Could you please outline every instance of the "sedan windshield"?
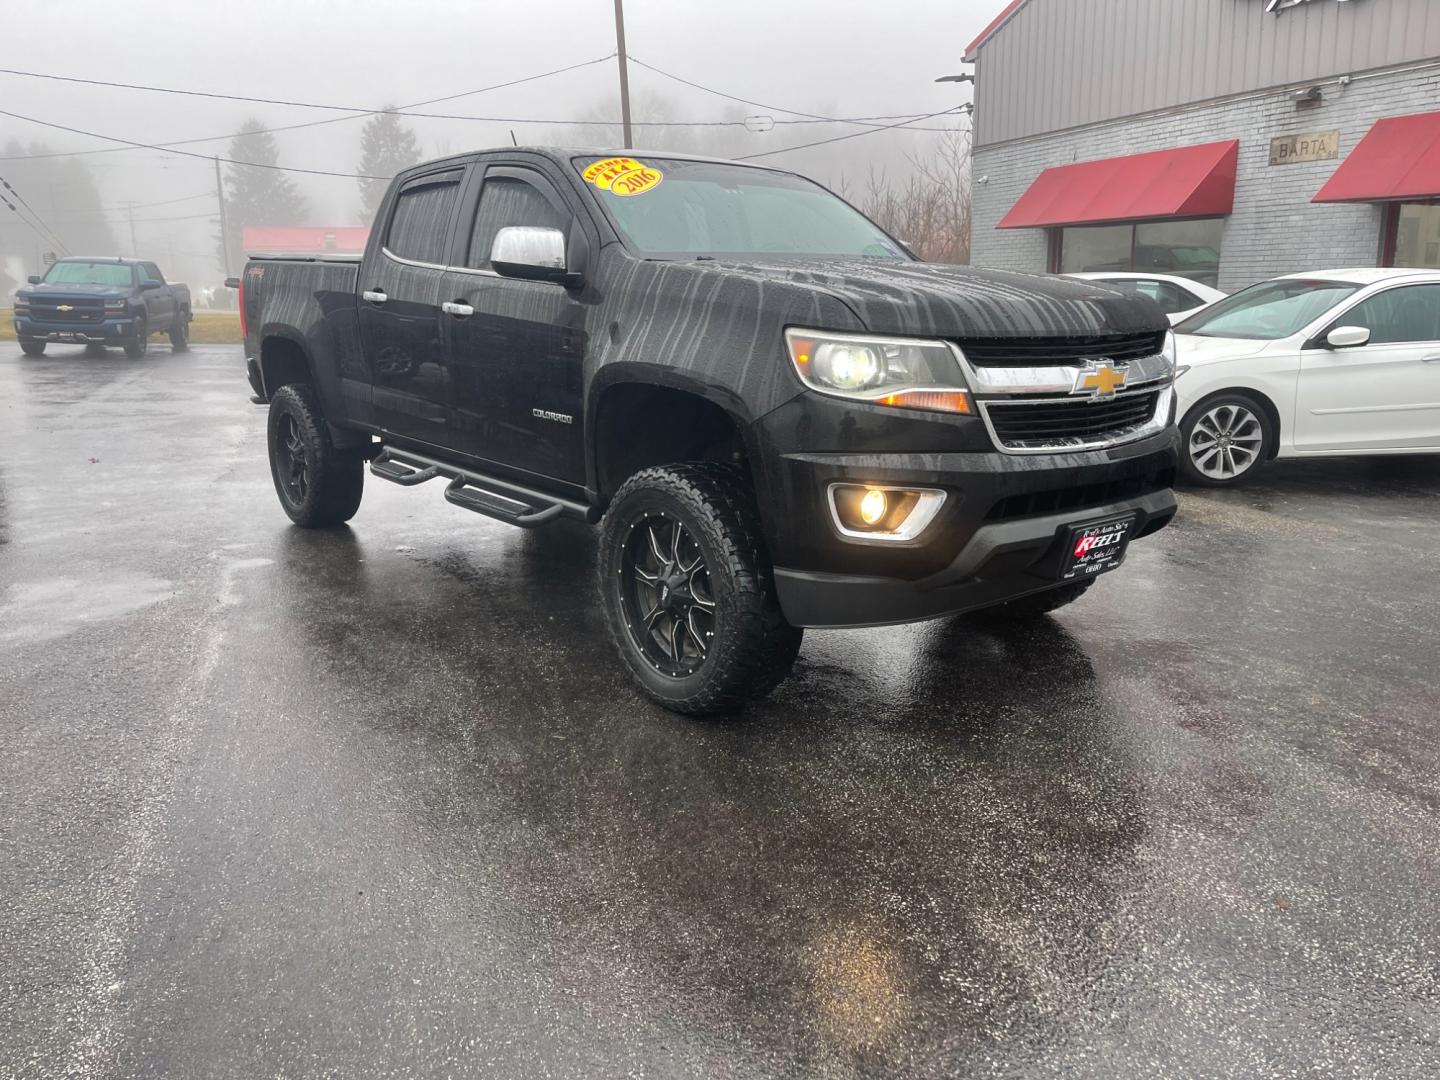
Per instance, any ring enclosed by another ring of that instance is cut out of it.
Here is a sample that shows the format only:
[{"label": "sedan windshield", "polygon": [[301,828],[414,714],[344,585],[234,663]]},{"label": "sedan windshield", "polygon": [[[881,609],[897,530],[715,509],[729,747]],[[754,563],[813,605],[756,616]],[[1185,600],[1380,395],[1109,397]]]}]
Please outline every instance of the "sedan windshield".
[{"label": "sedan windshield", "polygon": [[127,287],[132,285],[133,270],[130,265],[113,262],[62,261],[53,264],[43,281],[48,284],[83,284]]},{"label": "sedan windshield", "polygon": [[1295,279],[1281,279],[1261,283],[1219,301],[1176,326],[1175,333],[1200,336],[1262,340],[1277,340],[1291,336],[1321,316],[1333,306],[1358,291],[1359,285],[1345,282]]},{"label": "sedan windshield", "polygon": [[733,164],[650,158],[586,158],[575,158],[575,166],[597,196],[612,221],[633,248],[652,258],[683,258],[734,256],[856,256],[889,259],[911,258],[898,243],[852,207],[819,185],[797,176]]}]

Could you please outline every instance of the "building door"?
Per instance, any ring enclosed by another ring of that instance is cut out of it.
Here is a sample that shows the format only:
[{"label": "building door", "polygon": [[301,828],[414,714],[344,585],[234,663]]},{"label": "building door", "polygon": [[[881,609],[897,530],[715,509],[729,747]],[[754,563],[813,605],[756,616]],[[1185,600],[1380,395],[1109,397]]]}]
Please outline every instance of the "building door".
[{"label": "building door", "polygon": [[441,338],[440,310],[443,270],[464,171],[453,168],[409,179],[391,205],[381,247],[361,265],[359,309],[361,336],[372,381],[375,420],[384,431],[425,443],[444,445],[449,441],[450,412]]},{"label": "building door", "polygon": [[1365,327],[1371,331],[1370,344],[1353,349],[1307,349],[1303,355],[1298,386],[1295,431],[1295,445],[1302,452],[1440,447],[1440,284],[1421,284],[1392,288],[1366,299],[1343,313],[1319,337],[1339,326]]},{"label": "building door", "polygon": [[486,169],[472,221],[465,268],[453,268],[445,274],[445,298],[453,307],[444,317],[450,380],[453,386],[457,445],[474,457],[538,475],[584,484],[582,364],[585,348],[585,309],[562,284],[499,277],[490,266],[491,247],[498,232],[509,225],[558,229],[568,238],[574,215],[553,184],[540,171],[516,165],[491,165]]}]

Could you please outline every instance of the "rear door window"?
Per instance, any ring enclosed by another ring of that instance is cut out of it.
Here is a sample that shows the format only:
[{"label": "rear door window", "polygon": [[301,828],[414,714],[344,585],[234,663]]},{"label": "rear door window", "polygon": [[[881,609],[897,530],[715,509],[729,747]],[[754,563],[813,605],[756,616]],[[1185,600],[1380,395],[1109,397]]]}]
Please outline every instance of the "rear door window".
[{"label": "rear door window", "polygon": [[459,169],[415,178],[407,182],[398,195],[387,231],[384,246],[391,255],[403,259],[435,265],[444,265],[450,228],[459,193],[463,171]]}]

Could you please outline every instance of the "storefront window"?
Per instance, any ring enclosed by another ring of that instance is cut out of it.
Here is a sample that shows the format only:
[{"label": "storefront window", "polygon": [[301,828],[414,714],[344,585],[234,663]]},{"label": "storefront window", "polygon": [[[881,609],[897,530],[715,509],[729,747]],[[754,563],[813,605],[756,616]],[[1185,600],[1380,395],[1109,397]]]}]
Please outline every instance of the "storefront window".
[{"label": "storefront window", "polygon": [[1396,220],[1393,265],[1400,267],[1440,269],[1440,202],[1432,203],[1410,203],[1399,205]]},{"label": "storefront window", "polygon": [[1217,285],[1224,218],[1151,222],[1137,224],[1070,227],[1059,230],[1057,272],[1137,271],[1182,276],[1213,287]]}]

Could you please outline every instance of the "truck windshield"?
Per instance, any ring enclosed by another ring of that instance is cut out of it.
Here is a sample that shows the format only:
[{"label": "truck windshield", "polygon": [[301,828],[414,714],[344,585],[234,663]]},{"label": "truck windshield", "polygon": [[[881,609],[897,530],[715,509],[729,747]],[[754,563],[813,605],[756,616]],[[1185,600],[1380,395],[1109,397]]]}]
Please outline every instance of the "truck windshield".
[{"label": "truck windshield", "polygon": [[1359,289],[1358,285],[1346,282],[1316,280],[1282,279],[1260,283],[1215,303],[1175,327],[1175,333],[1200,336],[1262,340],[1277,340],[1291,336]]},{"label": "truck windshield", "polygon": [[911,257],[876,225],[821,186],[797,176],[733,164],[643,157],[577,158],[573,162],[619,231],[640,253],[658,258],[781,256],[856,256],[907,260]]},{"label": "truck windshield", "polygon": [[84,284],[127,287],[133,285],[131,265],[110,262],[56,262],[43,279],[46,284]]}]

